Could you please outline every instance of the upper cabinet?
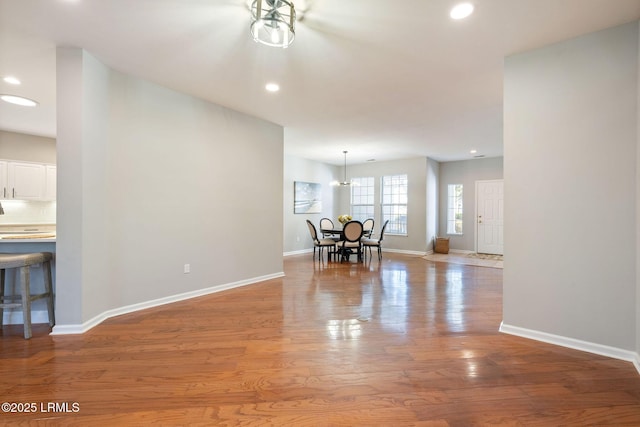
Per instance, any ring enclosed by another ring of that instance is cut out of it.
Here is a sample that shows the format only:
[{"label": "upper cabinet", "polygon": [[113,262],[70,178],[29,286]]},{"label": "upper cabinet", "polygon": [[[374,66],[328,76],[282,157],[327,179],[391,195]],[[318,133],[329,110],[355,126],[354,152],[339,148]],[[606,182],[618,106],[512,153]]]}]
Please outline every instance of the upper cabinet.
[{"label": "upper cabinet", "polygon": [[57,169],[56,165],[45,165],[46,174],[45,183],[45,200],[49,200],[54,201],[56,200],[56,187]]},{"label": "upper cabinet", "polygon": [[7,198],[7,192],[8,184],[7,180],[8,162],[6,161],[1,161],[0,159],[0,198],[5,199]]},{"label": "upper cabinet", "polygon": [[56,172],[55,165],[47,165],[38,163],[10,161],[0,160],[0,195],[3,199],[26,200],[55,200],[55,184]]}]

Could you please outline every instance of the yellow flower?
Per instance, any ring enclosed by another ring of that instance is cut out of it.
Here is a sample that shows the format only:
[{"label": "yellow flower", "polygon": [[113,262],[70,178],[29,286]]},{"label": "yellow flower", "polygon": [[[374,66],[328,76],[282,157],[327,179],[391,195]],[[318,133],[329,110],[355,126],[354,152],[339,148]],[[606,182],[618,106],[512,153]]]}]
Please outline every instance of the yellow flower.
[{"label": "yellow flower", "polygon": [[352,216],[347,214],[343,214],[338,217],[338,221],[343,225],[352,220]]}]

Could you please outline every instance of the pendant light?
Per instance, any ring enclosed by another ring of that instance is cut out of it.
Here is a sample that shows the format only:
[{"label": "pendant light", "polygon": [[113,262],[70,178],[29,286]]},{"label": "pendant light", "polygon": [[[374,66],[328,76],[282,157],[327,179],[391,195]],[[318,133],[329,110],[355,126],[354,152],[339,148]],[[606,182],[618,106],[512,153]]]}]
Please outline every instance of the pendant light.
[{"label": "pendant light", "polygon": [[347,151],[343,151],[344,155],[344,180],[340,182],[336,180],[329,183],[333,186],[350,186],[356,184],[351,181],[347,181],[347,166],[346,157],[348,152]]}]

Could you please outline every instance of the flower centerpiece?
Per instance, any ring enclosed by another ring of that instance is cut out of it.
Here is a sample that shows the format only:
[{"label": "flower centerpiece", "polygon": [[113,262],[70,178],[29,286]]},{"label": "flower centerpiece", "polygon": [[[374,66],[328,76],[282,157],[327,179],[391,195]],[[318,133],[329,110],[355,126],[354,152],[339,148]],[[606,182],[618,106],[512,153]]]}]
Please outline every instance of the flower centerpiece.
[{"label": "flower centerpiece", "polygon": [[338,220],[343,226],[348,222],[352,220],[352,216],[347,214],[343,214],[345,215],[340,215],[338,218]]}]

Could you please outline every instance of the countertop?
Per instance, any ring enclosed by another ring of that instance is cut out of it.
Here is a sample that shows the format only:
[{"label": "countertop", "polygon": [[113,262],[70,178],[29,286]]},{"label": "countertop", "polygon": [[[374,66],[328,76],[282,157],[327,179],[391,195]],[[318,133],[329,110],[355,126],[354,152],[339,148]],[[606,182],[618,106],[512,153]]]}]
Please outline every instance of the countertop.
[{"label": "countertop", "polygon": [[11,225],[0,225],[0,244],[5,243],[38,243],[42,242],[51,243],[56,243],[56,233],[55,224],[15,224]]},{"label": "countertop", "polygon": [[0,244],[5,243],[27,243],[50,242],[56,243],[56,235],[51,233],[25,234],[2,234],[0,231]]}]

